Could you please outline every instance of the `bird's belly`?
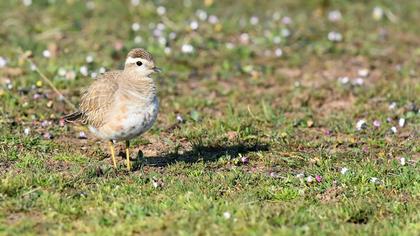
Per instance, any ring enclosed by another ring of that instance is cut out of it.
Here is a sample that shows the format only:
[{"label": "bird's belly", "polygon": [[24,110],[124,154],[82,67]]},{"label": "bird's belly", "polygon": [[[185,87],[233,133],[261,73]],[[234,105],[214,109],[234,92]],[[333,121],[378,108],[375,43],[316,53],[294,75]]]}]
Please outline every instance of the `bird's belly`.
[{"label": "bird's belly", "polygon": [[110,140],[128,140],[140,135],[144,133],[151,128],[157,117],[158,111],[158,103],[157,99],[148,106],[140,106],[132,105],[120,106],[123,108],[113,113],[113,114],[105,125],[97,130],[97,132],[93,131],[94,134],[99,132],[99,137]]}]

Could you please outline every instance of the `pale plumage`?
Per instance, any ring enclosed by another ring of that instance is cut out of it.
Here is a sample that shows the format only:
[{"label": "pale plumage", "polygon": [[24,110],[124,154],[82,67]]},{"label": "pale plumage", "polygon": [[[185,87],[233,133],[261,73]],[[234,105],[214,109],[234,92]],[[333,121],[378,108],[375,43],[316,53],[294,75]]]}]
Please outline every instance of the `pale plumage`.
[{"label": "pale plumage", "polygon": [[[78,119],[89,125],[90,131],[96,136],[102,139],[109,140],[126,140],[127,150],[127,166],[130,170],[128,150],[129,140],[137,136],[142,134],[151,128],[157,117],[159,104],[154,80],[149,76],[154,72],[158,71],[154,64],[152,55],[143,49],[133,49],[128,54],[126,61],[124,70],[107,72],[102,75],[87,88],[82,94],[79,111],[64,117],[68,120],[73,121]],[[115,166],[116,166],[113,148],[111,147],[111,152]]]}]

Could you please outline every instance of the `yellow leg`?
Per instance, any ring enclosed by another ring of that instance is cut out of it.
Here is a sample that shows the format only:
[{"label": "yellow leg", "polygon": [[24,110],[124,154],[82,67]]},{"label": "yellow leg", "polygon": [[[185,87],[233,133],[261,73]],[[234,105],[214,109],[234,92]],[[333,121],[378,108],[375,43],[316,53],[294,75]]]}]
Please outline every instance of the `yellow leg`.
[{"label": "yellow leg", "polygon": [[114,168],[117,168],[116,162],[114,149],[113,144],[113,142],[111,141],[109,141],[109,145],[111,153],[113,164]]},{"label": "yellow leg", "polygon": [[129,144],[130,146],[129,140],[126,140],[126,162],[127,168],[130,172],[131,166],[130,162],[129,149]]}]

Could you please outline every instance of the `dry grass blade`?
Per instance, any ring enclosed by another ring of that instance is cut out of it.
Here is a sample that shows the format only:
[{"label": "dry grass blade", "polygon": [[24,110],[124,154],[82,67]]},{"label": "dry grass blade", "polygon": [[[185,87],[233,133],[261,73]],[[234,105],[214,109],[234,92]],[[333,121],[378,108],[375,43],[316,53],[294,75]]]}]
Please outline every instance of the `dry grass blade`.
[{"label": "dry grass blade", "polygon": [[78,109],[76,107],[76,106],[69,101],[54,85],[49,78],[45,76],[39,69],[36,65],[29,57],[30,54],[28,53],[24,53],[20,48],[18,51],[21,56],[20,59],[25,61],[34,66],[34,70],[38,73],[45,83],[47,83],[54,92],[70,107],[74,110]]}]

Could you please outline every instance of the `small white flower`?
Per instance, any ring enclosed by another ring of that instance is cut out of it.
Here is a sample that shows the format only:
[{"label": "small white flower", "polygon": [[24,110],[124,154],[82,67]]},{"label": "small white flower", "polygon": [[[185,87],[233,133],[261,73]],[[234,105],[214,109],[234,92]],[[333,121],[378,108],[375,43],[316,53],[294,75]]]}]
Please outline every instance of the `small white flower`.
[{"label": "small white flower", "polygon": [[281,57],[283,54],[283,52],[281,48],[277,48],[275,51],[275,55],[278,57]]},{"label": "small white flower", "polygon": [[131,0],[131,5],[136,6],[138,6],[140,4],[140,0]]},{"label": "small white flower", "polygon": [[304,173],[300,173],[295,176],[298,178],[304,178]]},{"label": "small white flower", "polygon": [[191,21],[190,24],[190,28],[193,30],[197,30],[199,26],[198,22],[196,21]]},{"label": "small white flower", "polygon": [[92,72],[91,74],[91,78],[95,79],[96,78],[98,74],[96,72]]},{"label": "small white flower", "polygon": [[292,19],[290,17],[286,16],[282,18],[282,23],[286,25],[288,25],[292,23]]},{"label": "small white flower", "polygon": [[175,39],[177,35],[176,32],[171,32],[169,35],[169,39],[174,40]]},{"label": "small white flower", "polygon": [[153,35],[156,37],[161,37],[163,35],[163,31],[156,28],[156,29],[153,30]]},{"label": "small white flower", "polygon": [[143,43],[142,42],[143,40],[141,36],[137,36],[134,38],[134,42],[137,44]]},{"label": "small white flower", "polygon": [[395,109],[397,105],[396,102],[392,102],[389,106],[389,108],[388,106],[389,110],[391,110]]},{"label": "small white flower", "polygon": [[406,159],[403,157],[400,158],[400,163],[401,165],[405,165],[406,163]]},{"label": "small white flower", "polygon": [[345,167],[344,167],[342,168],[341,168],[340,172],[343,176],[344,175],[348,172],[349,169]]},{"label": "small white flower", "polygon": [[24,130],[24,134],[27,135],[31,134],[30,133],[30,128],[25,128]]},{"label": "small white flower", "polygon": [[217,16],[213,15],[210,15],[208,19],[208,20],[210,24],[215,24],[219,22],[217,21],[219,21]]},{"label": "small white flower", "polygon": [[364,84],[364,79],[359,77],[360,78],[356,78],[353,82],[354,85],[356,85],[360,86]]},{"label": "small white flower", "polygon": [[169,55],[172,51],[173,50],[169,47],[165,47],[164,51],[165,53],[165,54]]},{"label": "small white flower", "polygon": [[139,28],[141,27],[139,23],[135,22],[136,23],[133,23],[131,27],[134,32],[135,30],[135,32],[141,29]]},{"label": "small white flower", "polygon": [[80,73],[84,76],[88,76],[88,70],[87,66],[81,66],[79,72],[80,70]]},{"label": "small white flower", "polygon": [[363,119],[359,120],[356,124],[356,129],[360,131],[360,130],[365,129],[367,125],[366,126],[366,121]]},{"label": "small white flower", "polygon": [[179,114],[177,114],[176,117],[177,122],[179,123],[183,123],[184,121],[183,117]]},{"label": "small white flower", "polygon": [[92,63],[94,61],[94,57],[92,55],[88,55],[85,60],[86,60],[87,63]]},{"label": "small white flower", "polygon": [[85,133],[86,132],[80,131],[79,134],[78,138],[81,139],[86,139],[87,137]]},{"label": "small white flower", "polygon": [[28,6],[32,5],[32,0],[22,0],[23,5]]},{"label": "small white flower", "polygon": [[369,74],[369,70],[365,68],[363,69],[359,69],[358,71],[358,75],[361,77],[367,77]]},{"label": "small white flower", "polygon": [[404,118],[400,118],[398,122],[398,123],[400,127],[404,127],[405,125],[405,119]]},{"label": "small white flower", "polygon": [[391,130],[394,134],[397,133],[397,129],[394,125],[392,128],[391,126]]},{"label": "small white flower", "polygon": [[226,48],[229,49],[233,49],[235,46],[233,43],[229,42],[228,41],[225,45]]},{"label": "small white flower", "polygon": [[102,67],[99,68],[99,73],[102,74],[106,72],[106,68]]},{"label": "small white flower", "polygon": [[44,50],[42,53],[45,58],[50,58],[51,56],[51,54],[49,50]]},{"label": "small white flower", "polygon": [[152,185],[154,188],[158,188],[159,187],[159,183],[155,181],[154,182],[153,180]]},{"label": "small white flower", "polygon": [[378,21],[382,19],[384,14],[384,12],[382,8],[377,6],[376,8],[375,6],[372,12],[372,15],[373,19]]},{"label": "small white flower", "polygon": [[342,41],[343,37],[341,33],[333,31],[331,32],[329,32],[328,35],[328,39],[333,42],[338,42]]},{"label": "small white flower", "polygon": [[349,81],[349,77],[345,76],[346,77],[339,77],[338,80],[341,84],[347,84]]},{"label": "small white flower", "polygon": [[335,11],[331,11],[328,13],[328,17],[329,21],[334,22],[340,21],[342,18],[341,12],[338,10],[333,10]]},{"label": "small white flower", "polygon": [[250,21],[251,25],[255,25],[259,23],[259,18],[256,16],[252,16],[250,19]]},{"label": "small white flower", "polygon": [[76,78],[76,74],[75,71],[71,70],[68,70],[66,73],[66,79],[70,80],[74,80]]},{"label": "small white flower", "polygon": [[194,52],[194,47],[190,44],[186,44],[182,45],[181,51],[184,53],[189,54]]},{"label": "small white flower", "polygon": [[225,212],[224,211],[223,216],[225,219],[230,219],[231,217],[231,213],[229,212]]},{"label": "small white flower", "polygon": [[66,70],[65,68],[59,68],[58,73],[59,76],[64,77],[65,76],[67,71]]},{"label": "small white flower", "polygon": [[276,44],[280,44],[281,42],[281,37],[280,36],[277,36],[273,37],[273,43]]},{"label": "small white flower", "polygon": [[272,16],[273,20],[277,21],[280,20],[281,14],[278,12],[274,12]]},{"label": "small white flower", "polygon": [[37,70],[37,66],[35,64],[31,63],[30,68],[31,71],[36,71]]},{"label": "small white flower", "polygon": [[92,10],[95,8],[95,2],[93,1],[90,1],[86,2],[86,5],[87,9]]},{"label": "small white flower", "polygon": [[291,34],[289,29],[285,28],[284,27],[281,31],[281,34],[283,37],[287,37],[286,38],[290,36],[290,34]]},{"label": "small white flower", "polygon": [[240,36],[240,42],[243,44],[248,44],[249,42],[250,37],[249,36],[247,33],[242,33]]},{"label": "small white flower", "polygon": [[0,68],[2,68],[6,66],[7,65],[7,61],[6,58],[2,57],[0,57]]},{"label": "small white flower", "polygon": [[161,31],[165,30],[166,26],[162,23],[158,23],[156,26],[157,29]]},{"label": "small white flower", "polygon": [[379,179],[376,177],[372,177],[370,180],[371,183],[375,184],[379,183]]},{"label": "small white flower", "polygon": [[164,15],[166,12],[166,8],[164,6],[161,6],[157,7],[157,13],[160,15]]},{"label": "small white flower", "polygon": [[207,12],[203,10],[199,9],[196,11],[196,16],[201,20],[203,21],[207,19]]},{"label": "small white flower", "polygon": [[381,122],[377,120],[374,120],[373,122],[373,126],[378,128],[379,127],[381,126]]},{"label": "small white flower", "polygon": [[165,37],[159,37],[158,40],[159,44],[164,45],[162,46],[166,45],[167,41]]},{"label": "small white flower", "polygon": [[312,176],[308,176],[306,179],[307,182],[310,183],[314,181],[314,178]]}]

